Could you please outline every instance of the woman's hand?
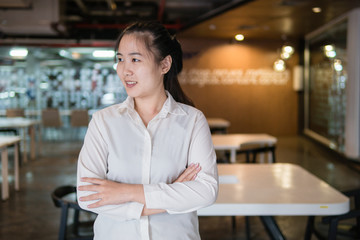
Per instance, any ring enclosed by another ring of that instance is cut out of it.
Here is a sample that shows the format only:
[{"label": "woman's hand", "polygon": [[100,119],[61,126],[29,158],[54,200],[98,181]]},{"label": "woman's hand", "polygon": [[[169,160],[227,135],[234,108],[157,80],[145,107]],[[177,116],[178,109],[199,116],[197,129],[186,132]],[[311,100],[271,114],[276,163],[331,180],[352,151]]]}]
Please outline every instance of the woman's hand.
[{"label": "woman's hand", "polygon": [[80,201],[85,201],[98,200],[98,201],[88,206],[90,208],[94,208],[99,207],[105,205],[110,205],[121,204],[126,202],[133,201],[136,197],[138,202],[145,202],[143,194],[143,186],[140,184],[128,184],[120,183],[108,180],[101,179],[95,178],[82,178],[81,181],[83,182],[92,183],[89,185],[83,185],[78,187],[78,191],[90,191],[95,193],[79,198]]},{"label": "woman's hand", "polygon": [[[196,179],[198,173],[200,172],[201,168],[198,162],[197,164],[191,163],[184,171],[173,183],[191,181]],[[149,209],[145,206],[142,213],[142,216],[145,216],[167,212],[163,209]]]},{"label": "woman's hand", "polygon": [[191,163],[185,170],[174,182],[182,182],[191,181],[196,179],[198,173],[200,172],[201,168],[198,162],[197,164]]}]

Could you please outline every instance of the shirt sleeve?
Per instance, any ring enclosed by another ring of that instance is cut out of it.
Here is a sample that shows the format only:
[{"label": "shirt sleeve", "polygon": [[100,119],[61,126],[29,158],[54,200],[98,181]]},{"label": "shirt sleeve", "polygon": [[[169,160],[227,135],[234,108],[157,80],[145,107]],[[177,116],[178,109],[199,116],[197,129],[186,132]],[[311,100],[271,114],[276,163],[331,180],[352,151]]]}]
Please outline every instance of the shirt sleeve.
[{"label": "shirt sleeve", "polygon": [[[77,186],[89,184],[79,181],[83,177],[88,177],[106,179],[108,148],[100,129],[105,129],[98,125],[101,125],[101,120],[97,122],[97,116],[95,114],[89,124],[88,130],[85,137],[83,146],[79,155],[77,169]],[[118,220],[123,220],[140,219],[140,218],[144,205],[136,202],[132,202],[116,205],[108,205],[95,208],[88,208],[87,206],[97,201],[89,201],[83,202],[79,200],[80,197],[89,195],[93,193],[89,191],[77,191],[77,196],[80,207],[86,210],[94,212],[98,214],[104,214]]]},{"label": "shirt sleeve", "polygon": [[208,124],[204,115],[200,111],[195,123],[189,148],[188,164],[195,163],[199,163],[202,168],[197,177],[194,181],[183,182],[179,182],[171,184],[161,183],[144,185],[144,191],[146,203],[146,207],[150,209],[164,209],[171,214],[191,212],[210,205],[214,203],[217,197],[218,189],[218,177],[216,161],[216,155],[214,149]]}]

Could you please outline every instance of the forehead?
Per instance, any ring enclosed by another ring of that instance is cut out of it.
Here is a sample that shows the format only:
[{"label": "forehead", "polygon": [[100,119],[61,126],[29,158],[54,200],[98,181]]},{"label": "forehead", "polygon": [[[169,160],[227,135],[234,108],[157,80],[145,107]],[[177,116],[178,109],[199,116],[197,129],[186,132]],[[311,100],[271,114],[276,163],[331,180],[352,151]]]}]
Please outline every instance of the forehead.
[{"label": "forehead", "polygon": [[119,53],[123,54],[130,53],[134,53],[136,52],[144,54],[150,54],[147,52],[149,52],[146,48],[145,44],[143,39],[135,34],[125,34],[122,38],[119,45],[118,50]]}]

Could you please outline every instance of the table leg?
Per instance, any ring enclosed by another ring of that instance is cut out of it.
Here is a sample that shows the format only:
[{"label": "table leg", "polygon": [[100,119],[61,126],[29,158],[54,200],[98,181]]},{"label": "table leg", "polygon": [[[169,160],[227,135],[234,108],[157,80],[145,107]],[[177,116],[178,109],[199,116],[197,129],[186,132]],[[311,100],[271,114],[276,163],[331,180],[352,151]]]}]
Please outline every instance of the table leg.
[{"label": "table leg", "polygon": [[17,190],[18,191],[20,187],[19,186],[19,154],[18,156],[19,143],[15,143],[14,154],[14,168],[15,184],[15,190]]},{"label": "table leg", "polygon": [[38,149],[37,147],[38,151],[38,155],[39,153],[41,156],[42,143],[42,138],[41,127],[42,126],[38,125],[38,140],[37,145],[38,143]]},{"label": "table leg", "polygon": [[30,126],[29,130],[30,138],[30,156],[31,160],[34,160],[36,156],[35,141],[35,131],[34,126]]},{"label": "table leg", "polygon": [[232,163],[236,163],[236,150],[235,149],[231,149],[230,154],[230,162]]},{"label": "table leg", "polygon": [[9,191],[8,176],[8,154],[7,147],[4,147],[1,151],[2,170],[2,200],[4,200],[8,199],[9,195]]},{"label": "table leg", "polygon": [[27,147],[26,136],[26,132],[24,128],[22,128],[22,136],[23,134],[22,138],[23,152],[23,159],[24,163],[27,163]]},{"label": "table leg", "polygon": [[272,240],[284,240],[286,239],[283,235],[277,224],[275,220],[272,216],[260,216],[260,218],[268,234]]}]

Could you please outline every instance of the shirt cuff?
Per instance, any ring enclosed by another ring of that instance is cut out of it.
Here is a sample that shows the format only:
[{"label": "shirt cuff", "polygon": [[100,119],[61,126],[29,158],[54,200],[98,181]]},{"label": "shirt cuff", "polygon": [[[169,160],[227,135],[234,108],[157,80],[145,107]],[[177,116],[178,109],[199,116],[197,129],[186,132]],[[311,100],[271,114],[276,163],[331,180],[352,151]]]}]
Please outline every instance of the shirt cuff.
[{"label": "shirt cuff", "polygon": [[144,206],[145,205],[137,202],[131,202],[128,207],[127,214],[126,212],[127,219],[140,219]]},{"label": "shirt cuff", "polygon": [[144,187],[144,191],[146,206],[149,209],[155,209],[159,208],[160,205],[161,207],[161,200],[162,202],[161,196],[162,198],[162,193],[161,189],[158,184],[144,184],[143,187]]}]

